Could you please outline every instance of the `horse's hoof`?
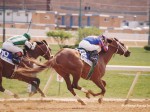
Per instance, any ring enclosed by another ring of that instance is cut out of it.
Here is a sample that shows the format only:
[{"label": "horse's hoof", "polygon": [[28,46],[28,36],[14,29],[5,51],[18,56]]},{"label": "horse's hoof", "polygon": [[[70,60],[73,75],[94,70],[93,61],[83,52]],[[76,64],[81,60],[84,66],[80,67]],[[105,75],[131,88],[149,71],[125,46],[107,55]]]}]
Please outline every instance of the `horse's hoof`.
[{"label": "horse's hoof", "polygon": [[46,95],[44,94],[42,94],[41,97],[46,97]]},{"label": "horse's hoof", "polygon": [[86,96],[89,100],[90,98],[90,93],[86,93]]},{"label": "horse's hoof", "polygon": [[98,101],[101,105],[102,102],[102,98],[99,98]]},{"label": "horse's hoof", "polygon": [[86,105],[86,103],[81,100],[78,100],[78,103],[79,101],[82,105]]},{"label": "horse's hoof", "polygon": [[20,97],[16,94],[14,94],[14,98],[20,99],[18,98]]},{"label": "horse's hoof", "polygon": [[29,95],[29,97],[31,97],[37,93],[38,92],[30,92]]},{"label": "horse's hoof", "polygon": [[125,99],[124,105],[127,105],[129,101],[128,98],[126,101]]}]

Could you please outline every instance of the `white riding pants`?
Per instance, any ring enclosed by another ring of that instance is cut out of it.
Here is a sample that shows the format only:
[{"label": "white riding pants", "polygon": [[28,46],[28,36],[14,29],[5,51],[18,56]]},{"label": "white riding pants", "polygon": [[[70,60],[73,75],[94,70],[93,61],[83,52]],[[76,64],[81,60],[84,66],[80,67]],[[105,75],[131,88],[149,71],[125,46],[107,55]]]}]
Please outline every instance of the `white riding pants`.
[{"label": "white riding pants", "polygon": [[101,47],[99,45],[95,45],[91,44],[87,41],[86,40],[82,40],[79,44],[79,48],[83,48],[88,51],[92,51],[97,50],[99,53],[101,51]]},{"label": "white riding pants", "polygon": [[20,52],[22,52],[23,55],[23,50],[17,46],[16,47],[13,43],[9,42],[8,43],[7,41],[3,43],[2,48],[13,53]]}]

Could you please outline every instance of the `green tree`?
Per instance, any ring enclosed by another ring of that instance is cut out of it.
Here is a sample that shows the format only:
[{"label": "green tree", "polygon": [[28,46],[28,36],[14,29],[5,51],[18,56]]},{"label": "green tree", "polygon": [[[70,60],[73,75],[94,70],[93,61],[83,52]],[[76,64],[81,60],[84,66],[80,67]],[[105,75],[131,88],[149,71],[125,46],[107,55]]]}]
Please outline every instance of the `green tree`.
[{"label": "green tree", "polygon": [[49,37],[53,37],[55,40],[55,42],[56,40],[60,48],[62,48],[63,47],[65,43],[64,43],[66,39],[68,39],[72,37],[72,34],[68,32],[66,32],[63,30],[59,30],[55,31],[51,31],[47,32],[47,36]]}]

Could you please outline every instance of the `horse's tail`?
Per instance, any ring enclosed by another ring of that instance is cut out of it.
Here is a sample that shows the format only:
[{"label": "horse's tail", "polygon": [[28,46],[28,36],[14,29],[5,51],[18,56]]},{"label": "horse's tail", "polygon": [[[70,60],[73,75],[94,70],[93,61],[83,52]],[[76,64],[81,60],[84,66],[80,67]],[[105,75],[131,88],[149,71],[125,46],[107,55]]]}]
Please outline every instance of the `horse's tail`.
[{"label": "horse's tail", "polygon": [[[35,62],[36,66],[37,64],[38,66],[34,68],[29,68],[31,69],[27,68],[29,69],[25,68],[19,68],[14,71],[15,74],[27,74],[25,75],[30,74],[34,74],[40,72],[45,69],[49,67],[51,68],[53,62],[52,58],[51,60],[49,60],[43,64],[41,64],[37,62]],[[33,62],[33,61],[32,60],[32,62]]]}]

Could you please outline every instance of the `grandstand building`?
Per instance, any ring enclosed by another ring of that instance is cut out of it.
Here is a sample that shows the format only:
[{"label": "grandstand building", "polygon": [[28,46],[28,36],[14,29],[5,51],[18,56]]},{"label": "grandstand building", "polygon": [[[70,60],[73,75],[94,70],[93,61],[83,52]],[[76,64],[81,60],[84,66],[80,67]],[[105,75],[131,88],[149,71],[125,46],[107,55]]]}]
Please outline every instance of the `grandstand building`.
[{"label": "grandstand building", "polygon": [[[115,32],[136,33],[146,33],[148,32],[149,10],[149,0],[126,0],[122,1],[118,0],[67,0],[41,0],[43,1],[35,0],[5,0],[5,7],[6,11],[5,15],[6,21],[6,27],[22,28],[26,28],[30,22],[32,17],[32,28],[39,29],[43,29],[47,28],[52,29],[58,28],[63,29],[70,29],[75,30],[80,27],[89,27],[93,26],[97,27],[102,30],[107,30],[110,32]],[[3,17],[3,1],[1,0],[0,3],[0,27],[2,27]]]}]

